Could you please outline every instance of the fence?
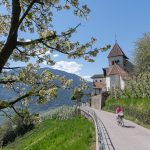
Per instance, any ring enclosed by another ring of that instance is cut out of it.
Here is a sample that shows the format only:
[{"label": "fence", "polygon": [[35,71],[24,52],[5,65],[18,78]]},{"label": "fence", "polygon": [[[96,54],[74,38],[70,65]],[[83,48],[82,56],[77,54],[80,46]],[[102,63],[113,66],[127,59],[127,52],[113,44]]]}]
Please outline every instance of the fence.
[{"label": "fence", "polygon": [[81,114],[85,116],[87,118],[93,121],[94,124],[95,122],[96,132],[96,149],[99,150],[115,150],[115,149],[112,143],[108,133],[103,123],[93,110],[90,109],[86,110],[82,108],[80,108]]}]

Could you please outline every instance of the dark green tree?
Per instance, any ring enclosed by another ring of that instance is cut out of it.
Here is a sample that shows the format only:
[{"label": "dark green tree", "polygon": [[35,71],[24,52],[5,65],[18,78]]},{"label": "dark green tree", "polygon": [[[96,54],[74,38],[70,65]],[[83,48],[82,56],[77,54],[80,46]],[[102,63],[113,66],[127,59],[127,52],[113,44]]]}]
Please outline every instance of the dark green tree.
[{"label": "dark green tree", "polygon": [[77,88],[76,88],[73,93],[72,98],[71,96],[71,100],[75,100],[77,102],[77,106],[81,106],[80,105],[81,100],[84,95],[83,91]]}]

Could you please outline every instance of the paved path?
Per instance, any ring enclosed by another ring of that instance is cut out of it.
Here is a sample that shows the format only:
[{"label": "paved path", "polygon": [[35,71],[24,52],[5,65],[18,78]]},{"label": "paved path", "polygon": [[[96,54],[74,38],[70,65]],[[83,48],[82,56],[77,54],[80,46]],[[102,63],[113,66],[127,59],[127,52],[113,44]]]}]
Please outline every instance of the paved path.
[{"label": "paved path", "polygon": [[117,125],[116,121],[115,114],[103,111],[101,111],[93,109],[100,118],[104,124],[107,130],[113,144],[115,148],[115,150],[150,150],[150,130],[148,129],[146,129],[130,121],[124,119],[125,127],[121,127]]}]

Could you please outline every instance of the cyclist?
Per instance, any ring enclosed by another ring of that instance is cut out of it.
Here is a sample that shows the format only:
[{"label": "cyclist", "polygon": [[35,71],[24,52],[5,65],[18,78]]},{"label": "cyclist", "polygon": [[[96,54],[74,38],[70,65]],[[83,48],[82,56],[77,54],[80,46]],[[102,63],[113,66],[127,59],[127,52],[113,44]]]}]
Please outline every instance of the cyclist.
[{"label": "cyclist", "polygon": [[120,106],[118,106],[115,111],[116,113],[117,114],[121,112],[122,112],[122,110]]},{"label": "cyclist", "polygon": [[117,121],[122,120],[123,116],[124,116],[123,113],[123,112],[120,106],[118,106],[115,111],[116,113]]}]

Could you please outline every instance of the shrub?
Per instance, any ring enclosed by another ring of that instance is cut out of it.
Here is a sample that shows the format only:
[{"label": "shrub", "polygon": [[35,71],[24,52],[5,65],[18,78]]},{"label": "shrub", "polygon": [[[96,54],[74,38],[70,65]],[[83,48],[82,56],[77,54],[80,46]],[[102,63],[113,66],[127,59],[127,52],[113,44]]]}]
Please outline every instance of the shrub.
[{"label": "shrub", "polygon": [[72,107],[64,106],[57,108],[49,111],[45,113],[41,114],[41,118],[42,120],[49,119],[53,119],[66,120],[71,118],[75,116],[76,114],[76,106]]},{"label": "shrub", "polygon": [[3,146],[1,147],[8,145],[9,143],[14,141],[17,136],[21,136],[23,135],[30,130],[33,129],[34,125],[33,122],[33,118],[28,111],[25,111],[25,112],[22,117],[17,115],[17,114],[13,117],[11,121],[6,122],[1,128],[0,131],[1,129],[0,140],[0,146]]}]

